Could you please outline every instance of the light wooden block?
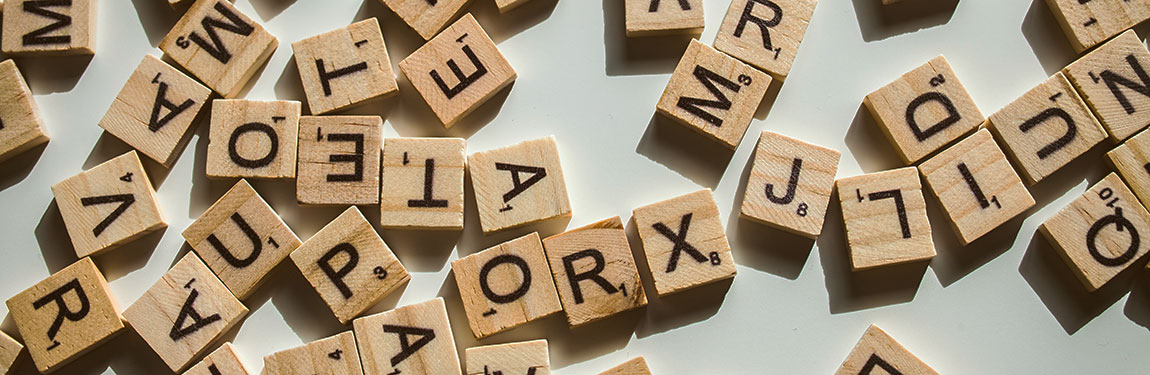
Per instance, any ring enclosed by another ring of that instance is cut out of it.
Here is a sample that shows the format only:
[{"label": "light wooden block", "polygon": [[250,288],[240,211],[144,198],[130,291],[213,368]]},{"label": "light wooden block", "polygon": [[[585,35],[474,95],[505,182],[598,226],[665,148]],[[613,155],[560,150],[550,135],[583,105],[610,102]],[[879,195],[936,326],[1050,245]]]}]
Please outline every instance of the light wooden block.
[{"label": "light wooden block", "polygon": [[461,374],[461,368],[444,301],[438,297],[424,302],[405,306],[381,313],[357,319],[353,323],[357,343],[363,363],[364,374],[395,374],[420,375]]},{"label": "light wooden block", "polygon": [[1064,74],[1059,72],[987,118],[985,126],[992,131],[1028,184],[1033,184],[1043,179],[1095,146],[1107,137],[1106,133]]},{"label": "light wooden block", "polygon": [[770,76],[696,40],[691,40],[689,46],[676,67],[657,105],[657,112],[677,121],[731,149],[735,149],[741,141],[772,80]]},{"label": "light wooden block", "polygon": [[306,241],[290,255],[296,266],[341,322],[346,323],[370,308],[401,285],[410,279],[410,275],[356,207],[352,206]]},{"label": "light wooden block", "polygon": [[471,0],[379,0],[396,14],[410,27],[414,30],[425,40],[430,40],[439,33],[454,19],[458,16],[463,9]]},{"label": "light wooden block", "polygon": [[1,331],[0,333],[0,374],[6,374],[15,368],[16,362],[20,354],[24,351],[24,346],[14,339]]},{"label": "light wooden block", "polygon": [[972,135],[925,161],[919,167],[919,171],[928,186],[942,205],[950,220],[951,225],[962,244],[966,245],[1024,212],[1036,203],[987,129],[981,129]]},{"label": "light wooden block", "polygon": [[493,150],[473,153],[468,158],[468,167],[474,191],[481,226],[485,234],[526,225],[540,221],[563,217],[570,217],[572,213],[555,138],[548,136]]},{"label": "light wooden block", "polygon": [[575,327],[596,321],[619,313],[646,306],[647,301],[623,225],[619,217],[613,217],[582,227],[570,230],[544,239],[543,244],[569,325]]},{"label": "light wooden block", "polygon": [[1077,52],[1081,52],[1094,46],[1150,18],[1150,1],[1142,0],[1105,1],[1059,0],[1047,0],[1046,2],[1054,16],[1066,34],[1071,45]]},{"label": "light wooden block", "polygon": [[3,29],[0,33],[3,52],[10,55],[91,55],[95,53],[97,0],[48,1],[26,0],[9,0],[3,2]]},{"label": "light wooden block", "polygon": [[1097,290],[1150,251],[1150,241],[1142,240],[1150,231],[1150,214],[1115,173],[1110,173],[1075,200],[1041,225],[1038,229],[1050,242],[1089,291]]},{"label": "light wooden block", "polygon": [[296,101],[215,100],[212,105],[206,171],[207,176],[213,178],[256,178],[283,179],[296,177],[297,147],[301,108],[301,103]]},{"label": "light wooden block", "polygon": [[705,24],[703,4],[701,0],[625,0],[625,13],[626,35],[630,37],[636,37],[679,34],[698,35],[703,31]]},{"label": "light wooden block", "polygon": [[731,2],[713,44],[715,48],[769,73],[775,79],[783,81],[788,75],[816,6],[818,0],[776,0],[772,1],[752,0],[736,0]]},{"label": "light wooden block", "polygon": [[380,161],[383,121],[379,116],[304,116],[299,123],[299,149],[296,185],[297,202],[304,205],[379,205],[380,183]]},{"label": "light wooden block", "polygon": [[292,47],[311,113],[318,115],[346,108],[376,97],[389,96],[398,92],[398,87],[382,33],[376,18],[370,18],[344,27],[295,42]]},{"label": "light wooden block", "polygon": [[705,189],[634,209],[632,217],[636,224],[638,233],[642,242],[647,262],[650,266],[657,295],[663,296],[710,283],[735,277],[736,269],[717,205],[710,189]]},{"label": "light wooden block", "polygon": [[1150,129],[1136,135],[1107,153],[1107,158],[1109,162],[1137,196],[1145,207],[1150,201]]},{"label": "light wooden block", "polygon": [[865,332],[836,373],[838,375],[900,374],[913,375],[937,375],[937,372],[927,365],[877,326],[871,325]]},{"label": "light wooden block", "polygon": [[517,74],[498,48],[471,14],[467,14],[400,62],[398,67],[447,129],[516,80]]},{"label": "light wooden block", "polygon": [[529,2],[531,0],[494,0],[501,14],[509,11],[519,7]]},{"label": "light wooden block", "polygon": [[652,375],[643,356],[639,356],[601,373],[598,375]]},{"label": "light wooden block", "polygon": [[909,164],[913,164],[974,130],[984,121],[984,117],[971,98],[944,57],[940,55],[865,97],[864,104],[875,119],[878,126],[892,145],[900,159]]},{"label": "light wooden block", "polygon": [[465,352],[465,375],[491,375],[495,374],[512,375],[550,375],[550,364],[547,340],[535,340],[531,341],[467,348]]},{"label": "light wooden block", "polygon": [[1119,142],[1137,133],[1150,124],[1150,93],[1143,88],[1150,85],[1150,73],[1146,72],[1150,65],[1150,53],[1134,31],[1130,30],[1123,33],[1070,64],[1062,70],[1081,94],[1113,141]]},{"label": "light wooden block", "polygon": [[51,188],[78,258],[95,255],[122,245],[142,236],[167,226],[158,204],[153,187],[135,151],[131,151],[55,184]]},{"label": "light wooden block", "polygon": [[236,98],[259,68],[263,65],[278,46],[277,39],[261,25],[235,8],[231,2],[223,0],[196,0],[160,43],[160,49],[178,64],[184,68],[206,85],[225,98]]},{"label": "light wooden block", "polygon": [[385,228],[462,230],[464,221],[464,198],[463,181],[466,164],[466,140],[459,138],[386,138],[384,142],[382,158],[380,199],[381,213],[381,225]]},{"label": "light wooden block", "polygon": [[936,255],[931,235],[931,227],[927,217],[918,171],[914,166],[898,169],[839,179],[836,183],[851,259],[852,269],[856,271],[887,265],[928,260]]},{"label": "light wooden block", "polygon": [[227,332],[247,315],[248,310],[194,253],[188,253],[178,262],[155,284],[122,313],[124,318],[174,373],[185,369],[206,352]]},{"label": "light wooden block", "polygon": [[204,359],[184,373],[183,375],[248,375],[252,374],[242,362],[237,354],[234,346],[230,343],[225,343],[207,356]]},{"label": "light wooden block", "polygon": [[0,63],[0,95],[7,99],[0,101],[0,162],[40,145],[49,141],[43,121],[32,94],[25,80],[13,60],[9,59]]},{"label": "light wooden block", "polygon": [[483,338],[553,314],[560,311],[562,307],[544,250],[538,234],[533,232],[529,234],[453,261],[451,265],[471,330],[476,338]]},{"label": "light wooden block", "polygon": [[274,353],[265,357],[263,375],[323,374],[328,375],[360,375],[364,374],[361,366],[360,357],[357,349],[355,336],[351,330],[298,347]]},{"label": "light wooden block", "polygon": [[129,78],[99,123],[100,127],[152,159],[170,168],[178,155],[176,151],[182,148],[188,139],[188,132],[201,109],[211,94],[211,90],[159,59],[151,55],[146,55]]},{"label": "light wooden block", "polygon": [[301,241],[276,213],[245,180],[241,180],[182,232],[183,237],[235,296],[243,301],[253,293],[265,280],[270,271],[301,245]]},{"label": "light wooden block", "polygon": [[740,211],[742,217],[779,229],[813,239],[821,234],[828,204],[832,193],[840,155],[839,151],[812,144],[769,131],[763,131],[754,152],[754,162],[745,187],[745,193]]}]

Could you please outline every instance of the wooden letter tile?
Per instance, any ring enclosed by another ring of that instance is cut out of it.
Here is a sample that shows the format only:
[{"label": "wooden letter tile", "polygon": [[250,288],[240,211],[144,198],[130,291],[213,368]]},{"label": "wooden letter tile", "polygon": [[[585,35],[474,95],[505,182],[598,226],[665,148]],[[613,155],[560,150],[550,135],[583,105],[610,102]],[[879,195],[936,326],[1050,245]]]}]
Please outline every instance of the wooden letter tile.
[{"label": "wooden letter tile", "polygon": [[90,258],[85,257],[20,293],[8,299],[6,303],[10,316],[21,334],[27,348],[40,373],[51,372],[108,340],[124,327],[118,306],[111,293],[106,280]]},{"label": "wooden letter tile", "polygon": [[393,95],[399,90],[379,25],[375,17],[351,25],[295,42],[292,47],[311,113],[318,115],[342,109],[376,97]]},{"label": "wooden letter tile", "polygon": [[752,170],[748,178],[741,209],[742,217],[812,239],[820,235],[829,201],[832,193],[839,160],[840,152],[768,131],[763,131],[755,150]]},{"label": "wooden letter tile", "polygon": [[1147,167],[1150,163],[1150,129],[1140,133],[1107,153],[1107,158],[1110,163],[1138,197],[1144,206],[1150,203],[1150,171]]},{"label": "wooden letter tile", "polygon": [[235,8],[230,1],[223,0],[196,0],[161,42],[159,48],[173,60],[225,98],[236,98],[261,65],[265,63],[278,45],[276,38],[263,27]]},{"label": "wooden letter tile", "polygon": [[767,72],[780,81],[785,80],[794,60],[812,15],[817,4],[817,0],[736,0],[731,2],[714,42],[715,48]]},{"label": "wooden letter tile", "polygon": [[507,12],[529,2],[531,0],[494,0],[500,12],[503,13]]},{"label": "wooden letter tile", "polygon": [[228,331],[247,315],[248,310],[194,253],[188,253],[157,282],[123,313],[124,318],[173,371],[178,372],[186,368],[204,353]]},{"label": "wooden letter tile", "polygon": [[466,375],[490,375],[494,374],[517,375],[527,374],[532,375],[550,375],[550,364],[547,340],[534,340],[531,341],[467,348],[465,352],[466,370]]},{"label": "wooden letter tile", "polygon": [[717,205],[710,190],[705,189],[634,209],[633,215],[658,294],[662,296],[713,282],[732,278],[737,274]]},{"label": "wooden letter tile", "polygon": [[14,339],[2,332],[0,332],[0,374],[6,374],[16,367],[16,361],[24,350],[24,346]]},{"label": "wooden letter tile", "polygon": [[1070,64],[1062,71],[1079,91],[1113,141],[1119,142],[1135,134],[1150,124],[1150,93],[1141,88],[1150,84],[1150,73],[1145,69],[1150,68],[1150,53],[1133,30],[1123,33]]},{"label": "wooden letter tile", "polygon": [[568,217],[572,214],[555,138],[550,136],[522,142],[498,149],[474,153],[468,157],[468,166],[473,186],[481,225],[484,233],[490,233],[554,218]]},{"label": "wooden letter tile", "polygon": [[936,255],[931,235],[931,227],[927,217],[918,171],[914,166],[892,170],[840,179],[836,181],[852,263],[853,270],[857,271],[887,265],[926,260]]},{"label": "wooden letter tile", "polygon": [[342,323],[346,323],[361,314],[410,279],[410,275],[356,207],[352,206],[323,228],[290,255],[293,262]]},{"label": "wooden letter tile", "polygon": [[[445,127],[450,128],[459,120],[474,110],[516,79],[517,74],[486,33],[471,14],[467,14],[399,63],[400,69]],[[407,0],[411,4],[417,0]]]},{"label": "wooden letter tile", "polygon": [[937,372],[919,359],[877,326],[871,325],[866,331],[836,373],[836,375],[881,374],[932,375],[937,375]]},{"label": "wooden letter tile", "polygon": [[1107,135],[1091,111],[1064,75],[1060,71],[1040,85],[1032,89],[988,118],[986,125],[996,136],[1028,184],[1033,184],[1043,179],[1084,153],[1105,139]]},{"label": "wooden letter tile", "polygon": [[300,240],[275,212],[245,180],[241,180],[183,231],[183,237],[227,287],[240,299],[245,299],[261,285],[269,272],[301,244]]},{"label": "wooden letter tile", "polygon": [[420,0],[379,0],[399,16],[406,24],[417,32],[423,39],[428,40],[435,36],[457,16],[471,0],[438,0],[434,1]]},{"label": "wooden letter tile", "polygon": [[543,243],[553,276],[570,326],[575,327],[626,311],[645,306],[647,301],[623,225],[619,217],[614,217],[544,239]]},{"label": "wooden letter tile", "polygon": [[355,334],[365,374],[394,374],[419,375],[461,374],[461,367],[445,305],[443,298],[435,298],[424,302],[401,307],[381,313],[357,319],[353,323]]},{"label": "wooden letter tile", "polygon": [[384,142],[382,159],[380,201],[381,209],[381,225],[386,228],[463,230],[464,217],[464,195],[463,184],[466,141],[460,138],[386,138]]},{"label": "wooden letter tile", "polygon": [[601,373],[598,375],[652,375],[643,356],[639,356]]},{"label": "wooden letter tile", "polygon": [[350,330],[345,332],[298,347],[274,353],[265,357],[263,375],[284,375],[307,374],[340,375],[362,375],[363,373],[354,333]]},{"label": "wooden letter tile", "polygon": [[532,233],[451,262],[452,268],[471,329],[476,338],[482,338],[557,313],[562,307],[538,233]]},{"label": "wooden letter tile", "polygon": [[296,177],[297,143],[301,109],[301,102],[291,101],[215,100],[212,105],[206,173],[211,178],[232,178],[236,177],[277,179]]},{"label": "wooden letter tile", "polygon": [[304,116],[299,123],[299,140],[298,173],[296,184],[298,203],[306,205],[379,205],[380,183],[380,161],[383,121],[379,116]]},{"label": "wooden letter tile", "polygon": [[908,165],[916,162],[976,129],[985,119],[943,56],[938,56],[887,85],[867,95],[864,100],[865,105],[874,117],[878,126],[893,146],[898,156]]},{"label": "wooden letter tile", "polygon": [[1123,2],[1109,1],[1047,0],[1046,3],[1066,34],[1070,43],[1074,48],[1076,52],[1081,52],[1098,44],[1150,18],[1150,1],[1142,0],[1124,0]]},{"label": "wooden letter tile", "polygon": [[2,48],[4,53],[11,55],[90,55],[96,53],[94,47],[97,7],[97,0],[44,1],[30,0],[7,0],[2,3],[3,13]]},{"label": "wooden letter tile", "polygon": [[0,151],[0,162],[49,141],[42,118],[27,84],[13,60],[9,59],[0,63],[0,94],[6,99],[0,102]]},{"label": "wooden letter tile", "polygon": [[153,187],[136,153],[131,151],[53,185],[52,190],[78,257],[94,255],[124,244],[153,231],[166,228],[166,223],[158,205]]},{"label": "wooden letter tile", "polygon": [[1150,214],[1115,173],[1110,173],[1075,200],[1041,225],[1038,229],[1052,244],[1089,291],[1097,290],[1150,251],[1150,242],[1139,238],[1150,232]]},{"label": "wooden letter tile", "polygon": [[922,163],[919,168],[920,173],[947,213],[951,224],[962,244],[966,245],[1032,207],[1036,203],[987,129],[981,129],[970,136]]},{"label": "wooden letter tile", "polygon": [[731,149],[736,148],[746,131],[771,82],[770,76],[696,40],[691,40],[690,44],[675,69],[657,105],[658,112],[687,126],[717,141]]},{"label": "wooden letter tile", "polygon": [[235,350],[234,346],[230,343],[224,343],[223,345],[207,356],[200,362],[187,371],[182,375],[248,375],[251,373],[240,360]]},{"label": "wooden letter tile", "polygon": [[703,30],[705,25],[703,2],[699,0],[625,0],[625,13],[626,33],[627,37],[634,37],[679,34],[699,35]]},{"label": "wooden letter tile", "polygon": [[170,167],[178,154],[177,150],[183,147],[188,138],[188,131],[212,92],[208,88],[152,55],[145,55],[115,99],[98,125],[105,130],[159,163]]}]

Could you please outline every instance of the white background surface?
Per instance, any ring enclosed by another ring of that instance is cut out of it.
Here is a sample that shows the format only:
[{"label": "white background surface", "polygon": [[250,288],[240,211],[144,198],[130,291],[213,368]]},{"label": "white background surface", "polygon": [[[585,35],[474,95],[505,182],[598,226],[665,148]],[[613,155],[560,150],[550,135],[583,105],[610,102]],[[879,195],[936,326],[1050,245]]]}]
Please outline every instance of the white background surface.
[{"label": "white background surface", "polygon": [[[523,8],[501,16],[490,0],[474,0],[471,9],[519,73],[516,84],[447,132],[403,78],[399,96],[352,111],[385,116],[385,136],[463,136],[471,153],[551,134],[557,135],[574,213],[572,228],[618,214],[627,220],[632,208],[706,187],[714,189],[740,272],[733,283],[707,287],[669,299],[652,298],[649,308],[572,332],[560,315],[482,341],[486,344],[544,337],[550,339],[552,367],[560,374],[594,374],[636,355],[645,355],[656,374],[829,373],[836,369],[869,323],[877,323],[943,374],[1074,373],[1145,373],[1150,336],[1150,278],[1142,270],[1093,295],[1086,294],[1035,228],[1104,174],[1100,147],[1033,189],[1038,205],[985,240],[960,248],[934,198],[927,198],[939,254],[929,266],[898,267],[867,274],[851,274],[837,204],[832,204],[822,238],[812,242],[737,219],[748,162],[760,131],[768,129],[843,151],[839,177],[896,167],[895,156],[860,103],[864,95],[936,55],[945,54],[985,115],[993,112],[1076,58],[1042,0],[907,0],[907,4],[883,9],[878,0],[821,0],[786,85],[774,84],[738,150],[731,154],[673,123],[653,118],[655,104],[687,42],[682,39],[625,39],[622,0],[534,0]],[[18,59],[47,122],[52,143],[0,165],[0,297],[7,298],[76,260],[48,186],[129,149],[95,125],[144,54],[159,54],[158,43],[178,16],[160,0],[101,0],[95,58]],[[170,172],[150,161],[147,166],[171,227],[96,259],[122,307],[133,303],[187,248],[179,233],[231,185],[204,179],[207,124],[201,121],[193,139]],[[394,66],[422,41],[377,0],[237,0],[238,7],[277,35],[280,45],[245,97],[253,99],[304,99],[289,43],[369,17],[379,17]],[[271,281],[246,302],[253,312],[233,336],[246,364],[258,371],[264,355],[346,330],[288,261],[274,271]],[[469,332],[448,262],[518,235],[524,230],[482,237],[470,197],[465,231],[458,235],[381,232],[413,276],[410,284],[373,309],[379,311],[440,296],[446,297],[459,350],[477,344]],[[70,374],[159,374],[167,370],[135,333],[128,332],[61,371]],[[337,215],[341,209],[303,209],[294,204],[294,182],[259,182],[254,185],[304,240]],[[700,40],[711,43],[729,1],[705,0],[706,29]],[[368,219],[378,220],[377,208],[363,207]],[[562,228],[538,228],[547,236]],[[15,331],[9,316],[2,329]],[[34,373],[27,363],[18,374]]]}]

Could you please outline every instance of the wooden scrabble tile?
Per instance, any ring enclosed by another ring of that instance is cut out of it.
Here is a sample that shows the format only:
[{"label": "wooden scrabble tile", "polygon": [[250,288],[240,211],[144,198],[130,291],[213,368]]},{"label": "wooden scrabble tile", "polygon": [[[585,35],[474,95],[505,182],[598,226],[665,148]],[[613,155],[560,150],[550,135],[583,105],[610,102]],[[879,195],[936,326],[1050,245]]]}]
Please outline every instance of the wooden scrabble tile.
[{"label": "wooden scrabble tile", "polygon": [[1108,152],[1106,156],[1109,162],[1137,196],[1145,207],[1150,201],[1150,154],[1150,129],[1136,135],[1114,149]]},{"label": "wooden scrabble tile", "polygon": [[0,332],[0,374],[5,374],[16,367],[16,361],[24,350],[24,346],[14,339],[2,332]]},{"label": "wooden scrabble tile", "polygon": [[444,300],[438,297],[424,302],[401,307],[381,313],[357,319],[353,323],[357,343],[363,363],[364,374],[399,374],[416,375],[461,374],[461,368]]},{"label": "wooden scrabble tile", "polygon": [[943,207],[961,243],[966,245],[1022,213],[1034,205],[1034,200],[987,129],[981,129],[972,135],[925,161],[919,167],[919,172]]},{"label": "wooden scrabble tile", "polygon": [[1150,92],[1142,88],[1150,83],[1150,74],[1145,69],[1150,66],[1150,53],[1133,30],[1123,33],[1065,67],[1062,71],[1079,91],[1113,141],[1119,142],[1135,134],[1150,124]]},{"label": "wooden scrabble tile", "polygon": [[27,84],[13,60],[9,59],[0,63],[0,95],[7,99],[0,101],[0,162],[49,141],[42,118]]},{"label": "wooden scrabble tile", "polygon": [[485,234],[555,218],[570,217],[572,213],[554,136],[548,136],[493,150],[473,153],[468,157],[468,167],[474,191],[481,225]]},{"label": "wooden scrabble tile", "polygon": [[126,153],[57,183],[51,187],[76,253],[78,257],[94,255],[117,247],[144,235],[167,226],[158,204],[153,187],[135,151]]},{"label": "wooden scrabble tile", "polygon": [[871,325],[866,331],[836,373],[836,375],[879,374],[936,375],[938,373],[919,359],[877,326]]},{"label": "wooden scrabble tile", "polygon": [[384,142],[382,158],[380,199],[381,211],[381,226],[389,228],[462,230],[464,218],[464,198],[463,181],[466,164],[465,156],[466,140],[459,138],[386,138]]},{"label": "wooden scrabble tile", "polygon": [[547,340],[535,340],[531,341],[467,348],[465,352],[465,375],[490,375],[495,374],[518,375],[522,374],[537,375],[547,375],[551,374]]},{"label": "wooden scrabble tile", "polygon": [[[498,48],[471,14],[467,14],[400,62],[399,68],[412,84],[445,127],[449,128],[515,80],[517,74]],[[415,0],[408,0],[407,3],[415,3]]]},{"label": "wooden scrabble tile", "polygon": [[274,353],[264,358],[264,375],[323,374],[327,375],[360,375],[364,373],[361,366],[360,358],[356,345],[355,335],[351,330],[298,347]]},{"label": "wooden scrabble tile", "polygon": [[95,53],[97,0],[48,1],[28,0],[7,0],[2,4],[3,12],[3,26],[1,43],[3,52],[10,55],[91,55]]},{"label": "wooden scrabble tile", "polygon": [[419,34],[423,39],[428,40],[435,36],[456,17],[471,0],[379,0],[399,16],[405,23]]},{"label": "wooden scrabble tile", "polygon": [[248,310],[194,253],[188,253],[171,268],[167,273],[123,313],[125,320],[159,356],[172,371],[179,372],[186,368],[207,351],[227,332],[247,315]]},{"label": "wooden scrabble tile", "polygon": [[989,117],[984,125],[992,131],[1028,184],[1033,184],[1043,179],[1081,155],[1106,138],[1106,134],[1091,111],[1063,74],[1059,72]]},{"label": "wooden scrabble tile", "polygon": [[187,371],[182,375],[248,375],[251,373],[240,359],[234,347],[231,343],[225,343],[207,356],[201,361]]},{"label": "wooden scrabble tile", "polygon": [[304,116],[299,123],[299,138],[298,173],[296,181],[297,201],[305,205],[379,205],[380,183],[380,161],[383,121],[379,116]]},{"label": "wooden scrabble tile", "polygon": [[539,236],[535,232],[453,261],[452,268],[471,330],[476,338],[483,338],[553,314],[560,311],[562,307]]},{"label": "wooden scrabble tile", "polygon": [[6,303],[10,315],[21,335],[39,373],[51,372],[105,342],[124,327],[118,306],[103,276],[90,258],[84,257],[75,263],[59,271],[22,292],[8,299]]},{"label": "wooden scrabble tile", "polygon": [[306,241],[291,256],[293,262],[342,323],[346,323],[361,314],[410,279],[410,275],[356,207],[352,206]]},{"label": "wooden scrabble tile", "polygon": [[852,269],[856,271],[887,265],[927,260],[936,256],[917,168],[906,167],[898,169],[839,179],[836,183],[851,257]]},{"label": "wooden scrabble tile", "polygon": [[652,375],[643,356],[639,356],[601,373],[598,375]]},{"label": "wooden scrabble tile", "polygon": [[736,270],[718,208],[711,191],[705,189],[634,209],[632,217],[636,224],[648,264],[650,265],[656,291],[661,296],[722,280],[734,278]]},{"label": "wooden scrabble tile", "polygon": [[170,167],[188,139],[189,129],[211,94],[211,90],[159,59],[151,55],[145,55],[99,123],[100,127],[159,163]]},{"label": "wooden scrabble tile", "polygon": [[699,35],[703,31],[705,24],[703,4],[701,0],[625,0],[625,13],[626,35],[632,37],[678,34]]},{"label": "wooden scrabble tile", "polygon": [[1094,46],[1150,18],[1150,1],[1142,0],[1125,0],[1121,3],[1108,1],[1054,0],[1047,0],[1046,2],[1054,16],[1066,34],[1070,43],[1074,48],[1076,52],[1081,52]]},{"label": "wooden scrabble tile", "polygon": [[696,40],[691,40],[689,46],[676,67],[657,105],[658,112],[687,126],[719,142],[733,150],[741,140],[766,92],[771,80],[770,76]]},{"label": "wooden scrabble tile", "polygon": [[212,104],[206,172],[211,178],[292,178],[296,177],[297,147],[301,108],[301,102],[293,101],[215,100]]},{"label": "wooden scrabble tile", "polygon": [[581,227],[543,239],[543,243],[553,276],[570,326],[574,327],[589,323],[626,311],[645,306],[647,302],[622,222],[618,216]]},{"label": "wooden scrabble tile", "polygon": [[913,164],[974,130],[983,122],[984,118],[944,57],[940,55],[909,72],[893,82],[867,95],[864,100],[865,105],[876,120],[877,125],[893,146],[898,156],[907,164]]},{"label": "wooden scrabble tile", "polygon": [[817,0],[778,0],[772,1],[750,0],[735,0],[730,4],[713,44],[715,48],[769,73],[775,79],[783,82],[788,74],[804,36],[807,27],[817,4]]},{"label": "wooden scrabble tile", "polygon": [[370,18],[344,27],[295,42],[292,47],[311,113],[318,115],[346,108],[373,98],[392,95],[398,92],[398,87],[380,27],[376,18]]},{"label": "wooden scrabble tile", "polygon": [[812,239],[820,236],[829,200],[832,193],[840,155],[839,151],[812,144],[769,131],[763,131],[755,149],[753,166],[748,178],[740,211],[742,217]]},{"label": "wooden scrabble tile", "polygon": [[276,38],[263,27],[235,8],[230,1],[223,0],[196,0],[161,42],[159,48],[179,65],[183,67],[202,82],[225,98],[236,98],[261,65],[265,63],[278,45]]},{"label": "wooden scrabble tile", "polygon": [[531,0],[494,0],[500,12],[501,13],[505,13],[520,6],[529,2]]},{"label": "wooden scrabble tile", "polygon": [[1150,245],[1139,238],[1150,232],[1150,214],[1115,173],[1110,173],[1075,200],[1041,225],[1038,229],[1052,244],[1089,291],[1097,290],[1150,251]]},{"label": "wooden scrabble tile", "polygon": [[300,240],[275,212],[245,180],[241,180],[182,232],[183,237],[227,287],[241,300],[245,299],[263,283],[267,274],[301,244]]}]

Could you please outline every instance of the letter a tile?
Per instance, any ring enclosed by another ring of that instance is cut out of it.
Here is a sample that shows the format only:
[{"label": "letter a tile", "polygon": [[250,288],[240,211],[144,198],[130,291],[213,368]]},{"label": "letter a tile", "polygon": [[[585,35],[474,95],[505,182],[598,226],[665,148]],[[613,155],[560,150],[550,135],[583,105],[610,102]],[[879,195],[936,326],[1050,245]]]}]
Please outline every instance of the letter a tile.
[{"label": "letter a tile", "polygon": [[882,374],[929,375],[937,375],[938,373],[911,353],[877,326],[871,325],[866,331],[836,373],[836,375],[878,375]]},{"label": "letter a tile", "polygon": [[376,97],[393,95],[399,90],[378,21],[374,17],[351,25],[295,42],[292,47],[311,113],[318,115],[346,108]]},{"label": "letter a tile", "polygon": [[0,162],[40,145],[49,141],[40,112],[35,103],[31,92],[25,80],[13,60],[9,59],[0,63],[0,95],[7,99],[0,101]]},{"label": "letter a tile", "polygon": [[364,374],[438,375],[443,374],[460,374],[462,370],[443,298],[435,298],[424,302],[401,307],[381,313],[357,319],[353,323],[355,336],[363,363]]},{"label": "letter a tile", "polygon": [[1150,67],[1150,53],[1134,31],[1129,30],[1114,38],[1067,66],[1062,71],[1080,92],[1114,142],[1119,142],[1137,133],[1150,124],[1150,75],[1147,71]]},{"label": "letter a tile", "polygon": [[3,29],[0,33],[3,52],[10,55],[91,55],[95,52],[97,0],[45,1],[29,0],[8,0],[3,2]]},{"label": "letter a tile", "polygon": [[541,242],[537,233],[532,233],[464,257],[452,262],[452,268],[471,330],[476,338],[482,338],[548,316],[561,310],[562,308]]},{"label": "letter a tile", "polygon": [[818,0],[733,0],[730,5],[714,42],[715,48],[765,71],[772,75],[775,80],[783,81],[788,75],[816,6]]},{"label": "letter a tile", "polygon": [[626,311],[645,306],[647,301],[623,225],[619,217],[614,217],[546,238],[543,243],[560,297],[570,326],[575,327],[596,321]]},{"label": "letter a tile", "polygon": [[913,166],[893,170],[839,179],[836,183],[845,226],[846,236],[850,250],[852,269],[856,271],[887,265],[928,260],[935,256],[930,224],[927,217],[918,170]]},{"label": "letter a tile", "polygon": [[285,375],[308,374],[339,375],[362,375],[363,373],[354,335],[352,331],[345,332],[298,347],[274,353],[265,357],[263,375]]},{"label": "letter a tile", "polygon": [[296,200],[302,205],[375,205],[379,203],[380,185],[380,161],[383,121],[379,116],[305,116],[300,120],[299,137],[298,175],[296,181]]},{"label": "letter a tile", "polygon": [[252,373],[247,368],[240,360],[234,346],[230,343],[225,343],[202,360],[182,375],[248,375]]},{"label": "letter a tile", "polygon": [[216,100],[212,102],[210,137],[207,154],[206,175],[213,178],[231,178],[236,177],[278,179],[294,178],[296,174],[297,148],[301,108],[300,102],[292,101]]},{"label": "letter a tile", "polygon": [[490,375],[494,374],[517,375],[521,374],[536,375],[551,375],[548,345],[547,340],[534,340],[530,341],[467,348],[465,351],[466,375]]},{"label": "letter a tile", "polygon": [[736,271],[724,227],[719,217],[719,211],[709,188],[635,209],[633,215],[658,294],[662,296],[710,283],[735,277]]},{"label": "letter a tile", "polygon": [[521,226],[549,219],[570,217],[572,213],[555,138],[551,136],[527,141],[497,149],[471,154],[467,161],[475,194],[481,226],[485,234]]},{"label": "letter a tile", "polygon": [[173,60],[211,88],[225,98],[236,98],[261,65],[265,63],[278,45],[277,39],[263,27],[235,8],[230,1],[222,0],[197,0],[187,11],[160,43],[160,49]]},{"label": "letter a tile", "polygon": [[821,234],[827,207],[832,193],[840,155],[839,151],[815,145],[768,131],[763,131],[754,153],[754,162],[747,183],[741,209],[741,216],[770,226],[813,239]]}]

